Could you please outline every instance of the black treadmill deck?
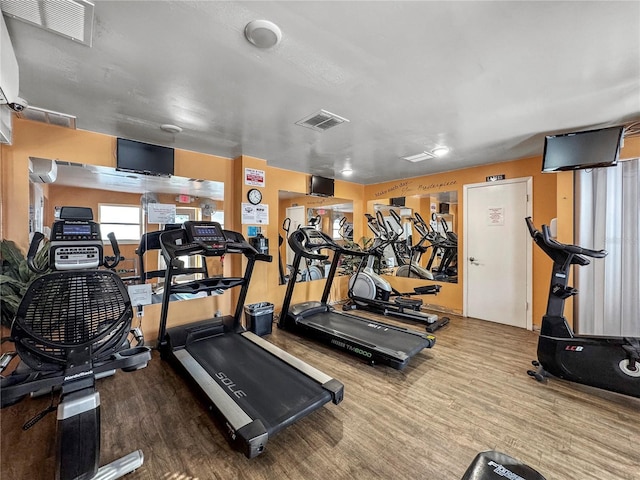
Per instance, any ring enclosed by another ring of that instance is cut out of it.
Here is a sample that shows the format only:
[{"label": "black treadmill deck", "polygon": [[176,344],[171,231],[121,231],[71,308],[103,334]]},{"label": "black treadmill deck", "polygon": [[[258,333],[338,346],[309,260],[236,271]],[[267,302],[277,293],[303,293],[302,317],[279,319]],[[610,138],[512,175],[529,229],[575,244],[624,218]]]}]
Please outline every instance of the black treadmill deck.
[{"label": "black treadmill deck", "polygon": [[323,405],[331,400],[331,394],[321,385],[239,334],[227,333],[189,343],[186,349],[217,384],[221,386],[249,417],[261,420],[270,436]]},{"label": "black treadmill deck", "polygon": [[317,312],[305,317],[304,312],[298,316],[294,314],[295,322],[299,329],[336,347],[341,348],[349,352],[374,363],[383,363],[399,369],[404,368],[410,359],[424,349],[432,347],[435,342],[435,337],[406,329],[351,315],[329,310],[330,311]]},{"label": "black treadmill deck", "polygon": [[343,398],[343,387],[341,383],[251,332],[235,333],[224,328],[224,317],[173,328],[167,331],[164,355],[175,361],[204,396],[210,409],[221,415],[227,428],[227,435],[232,444],[250,459],[262,453],[269,437],[331,401],[337,405]]}]

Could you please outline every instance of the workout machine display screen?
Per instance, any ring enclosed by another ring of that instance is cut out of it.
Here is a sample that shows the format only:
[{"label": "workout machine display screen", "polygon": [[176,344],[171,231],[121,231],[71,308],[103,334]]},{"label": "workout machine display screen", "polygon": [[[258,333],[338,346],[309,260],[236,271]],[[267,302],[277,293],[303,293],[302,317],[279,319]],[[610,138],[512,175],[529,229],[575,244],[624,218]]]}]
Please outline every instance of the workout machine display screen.
[{"label": "workout machine display screen", "polygon": [[91,235],[91,226],[87,224],[63,224],[63,236],[84,235]]},{"label": "workout machine display screen", "polygon": [[200,242],[208,244],[216,244],[227,243],[220,224],[216,222],[185,222],[184,226],[187,234],[188,242]]},{"label": "workout machine display screen", "polygon": [[198,236],[203,236],[209,237],[213,236],[217,237],[221,234],[220,233],[215,227],[209,227],[198,226],[194,227],[194,233]]}]

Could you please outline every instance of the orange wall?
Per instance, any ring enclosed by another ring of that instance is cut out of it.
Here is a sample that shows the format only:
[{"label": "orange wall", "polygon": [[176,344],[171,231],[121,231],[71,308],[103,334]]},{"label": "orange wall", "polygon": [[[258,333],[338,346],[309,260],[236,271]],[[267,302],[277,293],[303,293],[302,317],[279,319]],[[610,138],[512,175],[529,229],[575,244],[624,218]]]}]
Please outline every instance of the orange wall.
[{"label": "orange wall", "polygon": [[[12,239],[26,251],[29,242],[27,225],[29,202],[28,156],[35,156],[103,166],[115,167],[115,137],[79,130],[72,130],[25,120],[14,119],[13,145],[0,145],[0,179],[2,190],[0,198],[1,237]],[[533,216],[537,224],[546,223],[556,215],[561,226],[572,226],[573,214],[570,174],[540,174],[541,157],[525,159],[367,186],[339,180],[335,181],[335,197],[354,201],[354,239],[367,234],[363,215],[375,201],[384,198],[415,195],[441,191],[458,190],[458,199],[462,199],[462,187],[466,184],[484,182],[487,175],[505,174],[507,178],[533,176]],[[251,186],[244,184],[244,167],[265,170],[266,186],[262,188],[264,204],[269,205],[269,223],[263,227],[263,233],[267,236],[274,259],[273,263],[257,265],[246,303],[270,301],[280,308],[286,287],[278,285],[277,243],[280,227],[278,194],[280,190],[306,192],[310,175],[270,167],[266,160],[245,156],[231,159],[177,149],[175,161],[176,175],[225,182],[225,227],[247,234],[247,225],[241,225],[241,207]],[[533,277],[534,323],[538,323],[545,306],[551,265],[542,252],[533,248]],[[177,316],[170,309],[171,321],[184,323],[213,313],[219,307],[220,297],[186,301]],[[458,312],[462,310],[462,284],[447,284],[440,295],[424,300],[448,310]],[[296,289],[294,301],[320,297],[323,282],[307,282]],[[640,137],[626,139],[621,158],[640,157]],[[150,306],[145,309],[144,331],[154,331],[159,317],[159,308]],[[333,300],[346,298],[346,277],[336,278],[332,293]],[[225,274],[237,274],[241,265],[241,259],[231,259],[225,265]],[[462,221],[457,226],[461,246],[464,238]],[[563,230],[561,240],[570,241],[570,233]],[[464,281],[464,262],[460,266],[460,278]],[[227,292],[223,298],[233,299],[233,293]],[[459,216],[464,207],[460,205]]]},{"label": "orange wall", "polygon": [[[14,240],[25,252],[29,245],[28,228],[29,194],[28,159],[32,156],[115,168],[116,137],[79,130],[73,130],[26,120],[14,119],[12,146],[2,145],[0,170],[2,183],[2,238]],[[225,223],[227,228],[234,229],[238,223],[229,212],[234,210],[230,201],[234,194],[233,160],[226,158],[175,149],[175,175],[225,182],[225,206],[231,205],[225,211],[229,216]],[[181,302],[179,310],[172,301],[169,322],[174,324],[183,323],[212,316],[219,309],[227,313],[236,293],[232,291],[222,295]],[[150,305],[145,307],[143,326],[146,338],[150,341],[156,339],[160,313],[160,305]],[[52,184],[46,189],[46,195],[60,195],[48,201],[53,208],[58,202],[77,205],[79,196],[75,198],[71,189],[66,193],[52,194]],[[92,203],[97,201],[87,195],[86,201]],[[135,195],[133,203],[139,203],[139,195]],[[228,275],[232,274],[229,266]]]},{"label": "orange wall", "polygon": [[[485,182],[488,175],[505,174],[507,179],[533,176],[533,215],[537,223],[547,222],[556,215],[556,175],[540,174],[541,157],[534,157],[518,160],[441,173],[432,175],[373,185],[365,187],[365,195],[371,208],[378,199],[401,196],[423,195],[429,193],[457,191],[458,205],[458,213],[463,212],[463,185]],[[450,312],[461,313],[463,308],[464,262],[458,262],[458,284],[443,283],[441,291],[437,296],[423,296],[424,302]],[[547,281],[541,280],[541,271],[538,266],[544,263],[543,253],[533,250],[533,276],[534,280],[533,295],[533,324],[539,323],[546,304]],[[408,279],[398,279],[394,278],[394,285],[398,290],[410,291],[415,284],[435,283]],[[459,242],[459,255],[464,250],[464,226],[461,218],[457,218],[457,227]]]}]

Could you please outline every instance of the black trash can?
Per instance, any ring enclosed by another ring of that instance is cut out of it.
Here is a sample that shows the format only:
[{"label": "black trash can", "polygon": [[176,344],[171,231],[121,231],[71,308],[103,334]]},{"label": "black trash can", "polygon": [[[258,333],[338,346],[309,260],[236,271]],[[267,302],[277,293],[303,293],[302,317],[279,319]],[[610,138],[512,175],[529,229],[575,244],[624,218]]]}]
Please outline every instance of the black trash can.
[{"label": "black trash can", "polygon": [[259,303],[244,305],[246,328],[257,335],[262,336],[272,333],[272,328],[274,309],[274,304],[267,302],[261,302]]}]

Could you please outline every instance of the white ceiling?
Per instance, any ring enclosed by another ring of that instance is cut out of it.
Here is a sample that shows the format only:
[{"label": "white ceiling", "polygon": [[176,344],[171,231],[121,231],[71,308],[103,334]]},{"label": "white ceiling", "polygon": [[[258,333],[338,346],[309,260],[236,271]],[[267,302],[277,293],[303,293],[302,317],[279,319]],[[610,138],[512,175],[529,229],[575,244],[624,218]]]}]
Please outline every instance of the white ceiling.
[{"label": "white ceiling", "polygon": [[[626,123],[640,119],[640,2],[586,1],[471,1],[334,1],[248,2],[214,1],[96,1],[91,48],[8,17],[7,24],[20,69],[20,93],[31,105],[77,116],[77,128],[226,157],[244,154],[266,159],[271,166],[339,178],[347,165],[355,170],[351,181],[368,184],[542,154],[544,135]],[[243,38],[244,25],[255,19],[270,19],[283,30],[282,42],[271,49],[258,49]],[[351,120],[321,134],[294,123],[322,108]],[[446,157],[413,164],[400,159],[443,144],[452,148]],[[184,128],[176,135],[161,131],[158,126],[168,123]]]}]

